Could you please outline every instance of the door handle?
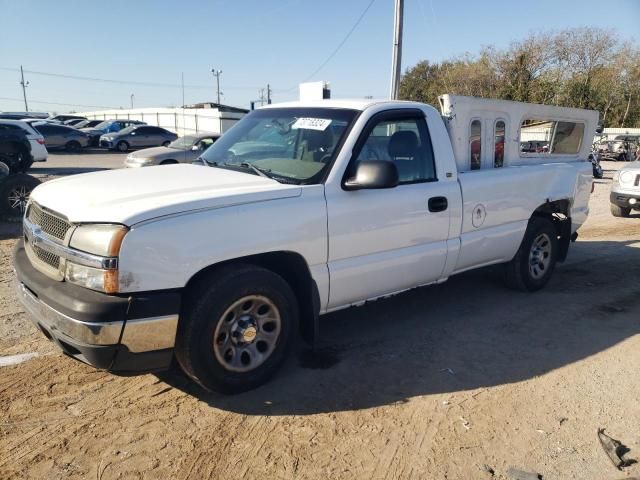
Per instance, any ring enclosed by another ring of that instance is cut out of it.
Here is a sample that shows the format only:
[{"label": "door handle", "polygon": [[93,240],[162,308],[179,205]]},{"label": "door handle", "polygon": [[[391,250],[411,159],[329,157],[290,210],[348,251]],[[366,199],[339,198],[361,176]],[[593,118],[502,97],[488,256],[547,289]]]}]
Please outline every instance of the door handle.
[{"label": "door handle", "polygon": [[446,197],[438,196],[440,197],[433,197],[428,200],[428,208],[430,212],[440,212],[445,211],[448,207],[448,201]]}]

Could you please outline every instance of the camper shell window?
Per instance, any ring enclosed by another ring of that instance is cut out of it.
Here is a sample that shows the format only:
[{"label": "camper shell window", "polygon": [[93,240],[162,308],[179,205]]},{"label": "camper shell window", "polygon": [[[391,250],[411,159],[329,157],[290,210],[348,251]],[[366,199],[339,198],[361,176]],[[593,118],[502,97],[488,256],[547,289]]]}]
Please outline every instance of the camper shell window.
[{"label": "camper shell window", "polygon": [[535,119],[526,119],[521,123],[520,134],[520,156],[527,156],[556,155],[576,155],[580,150],[583,141],[585,129],[584,123],[568,121]]}]

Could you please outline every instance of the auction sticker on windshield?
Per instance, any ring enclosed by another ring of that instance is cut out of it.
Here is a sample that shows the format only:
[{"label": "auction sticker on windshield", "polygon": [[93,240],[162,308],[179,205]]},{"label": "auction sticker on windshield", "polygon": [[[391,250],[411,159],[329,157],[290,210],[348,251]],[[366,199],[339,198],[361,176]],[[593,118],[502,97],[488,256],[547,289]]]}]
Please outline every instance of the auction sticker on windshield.
[{"label": "auction sticker on windshield", "polygon": [[292,129],[306,129],[324,131],[331,123],[331,119],[311,118],[298,118],[294,124],[292,125]]}]

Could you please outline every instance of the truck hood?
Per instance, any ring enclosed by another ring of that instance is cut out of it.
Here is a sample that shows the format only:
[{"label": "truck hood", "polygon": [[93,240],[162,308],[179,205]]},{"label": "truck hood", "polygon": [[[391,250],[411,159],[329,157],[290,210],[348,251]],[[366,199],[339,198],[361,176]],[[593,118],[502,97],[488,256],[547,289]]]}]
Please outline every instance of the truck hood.
[{"label": "truck hood", "polygon": [[211,167],[177,164],[167,166],[139,169],[121,169],[70,176],[43,183],[31,192],[31,199],[40,205],[65,216],[73,223],[120,223],[128,226],[157,217],[196,210],[223,207],[300,196],[301,186],[283,184],[271,179],[246,173]]}]

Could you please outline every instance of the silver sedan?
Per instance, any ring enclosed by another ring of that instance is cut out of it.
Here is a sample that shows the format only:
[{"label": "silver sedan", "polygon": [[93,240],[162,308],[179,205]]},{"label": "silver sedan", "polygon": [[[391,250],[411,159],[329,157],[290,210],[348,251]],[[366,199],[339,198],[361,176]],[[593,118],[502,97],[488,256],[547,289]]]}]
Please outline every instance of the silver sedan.
[{"label": "silver sedan", "polygon": [[220,134],[202,132],[194,135],[188,135],[175,140],[165,147],[158,147],[145,149],[130,153],[125,160],[124,165],[126,167],[134,168],[146,166],[174,164],[181,163],[191,163],[219,138]]}]

